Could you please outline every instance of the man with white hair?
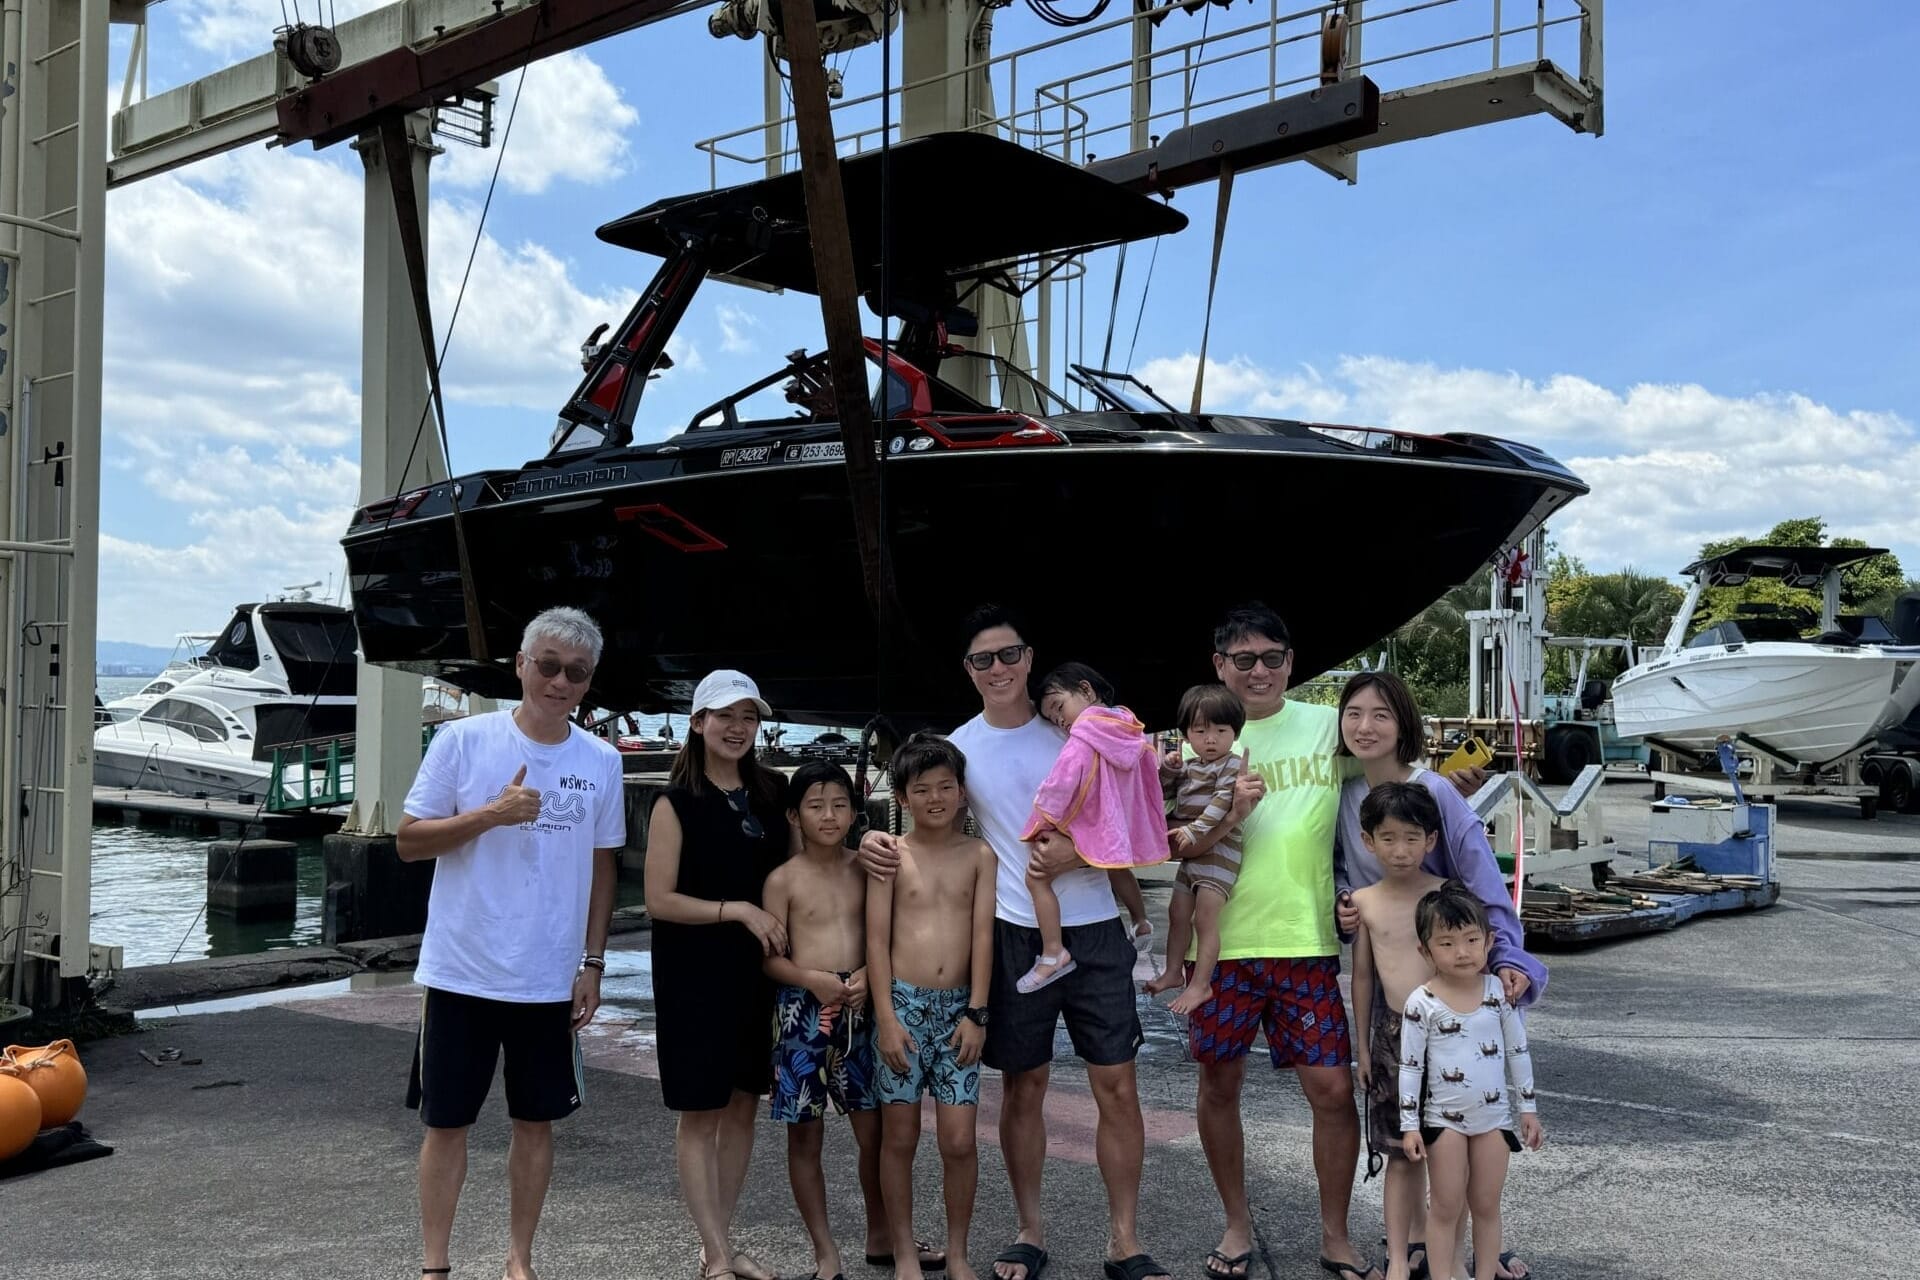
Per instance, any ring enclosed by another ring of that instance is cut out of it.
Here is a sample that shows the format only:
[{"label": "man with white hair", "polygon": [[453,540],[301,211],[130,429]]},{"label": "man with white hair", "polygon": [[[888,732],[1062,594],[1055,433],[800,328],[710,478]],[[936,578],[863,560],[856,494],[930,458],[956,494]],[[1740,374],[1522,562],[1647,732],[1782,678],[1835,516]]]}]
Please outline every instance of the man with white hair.
[{"label": "man with white hair", "polygon": [[532,1278],[532,1244],[553,1167],[552,1123],[580,1107],[584,1088],[577,1033],[597,1011],[621,847],[625,842],[622,764],[612,745],[569,722],[588,690],[603,644],[594,620],[575,608],[553,608],[530,621],[515,660],[524,698],[516,707],[448,722],[436,733],[406,800],[395,843],[402,861],[435,860],[428,919],[414,979],[426,990],[407,1097],[427,1127],[418,1168],[425,1276],[446,1275],[453,1218],[466,1171],[467,1134],[490,1090],[496,1062],[504,1052],[506,1104],[511,1121],[508,1280]]}]

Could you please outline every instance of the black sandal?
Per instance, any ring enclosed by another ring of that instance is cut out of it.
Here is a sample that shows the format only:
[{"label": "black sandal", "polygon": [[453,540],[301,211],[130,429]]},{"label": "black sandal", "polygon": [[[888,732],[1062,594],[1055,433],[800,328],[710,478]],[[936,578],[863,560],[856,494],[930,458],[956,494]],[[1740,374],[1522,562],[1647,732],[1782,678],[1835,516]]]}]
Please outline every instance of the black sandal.
[{"label": "black sandal", "polygon": [[1171,1280],[1171,1273],[1161,1266],[1149,1254],[1141,1253],[1124,1259],[1104,1261],[1103,1271],[1108,1280],[1143,1280],[1151,1276],[1167,1276]]},{"label": "black sandal", "polygon": [[1204,1262],[1205,1273],[1214,1280],[1246,1280],[1250,1270],[1251,1250],[1236,1256],[1226,1255],[1217,1248],[1210,1251]]},{"label": "black sandal", "polygon": [[451,1270],[451,1266],[444,1266],[442,1267],[430,1268],[422,1267],[421,1272],[422,1276],[441,1275],[445,1275],[449,1274]]},{"label": "black sandal", "polygon": [[[994,1263],[1022,1266],[1026,1268],[1025,1280],[1036,1280],[1048,1264],[1049,1256],[1045,1250],[1029,1243],[1016,1241],[994,1259]],[[999,1280],[997,1269],[993,1274]]]}]

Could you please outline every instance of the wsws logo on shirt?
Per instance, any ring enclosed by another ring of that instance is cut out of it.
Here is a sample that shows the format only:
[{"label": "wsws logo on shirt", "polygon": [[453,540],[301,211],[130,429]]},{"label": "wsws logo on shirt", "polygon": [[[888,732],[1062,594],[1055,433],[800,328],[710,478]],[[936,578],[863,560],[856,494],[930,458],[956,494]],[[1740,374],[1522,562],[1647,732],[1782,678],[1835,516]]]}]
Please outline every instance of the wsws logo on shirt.
[{"label": "wsws logo on shirt", "polygon": [[[579,789],[564,793],[552,790],[541,792],[541,805],[539,817],[534,822],[518,824],[521,830],[552,832],[556,833],[570,831],[586,819],[588,811],[587,797]],[[583,787],[588,791],[596,789],[593,783],[582,779],[564,777],[559,781],[562,787]],[[507,789],[504,785],[490,796],[486,803],[491,804]]]}]

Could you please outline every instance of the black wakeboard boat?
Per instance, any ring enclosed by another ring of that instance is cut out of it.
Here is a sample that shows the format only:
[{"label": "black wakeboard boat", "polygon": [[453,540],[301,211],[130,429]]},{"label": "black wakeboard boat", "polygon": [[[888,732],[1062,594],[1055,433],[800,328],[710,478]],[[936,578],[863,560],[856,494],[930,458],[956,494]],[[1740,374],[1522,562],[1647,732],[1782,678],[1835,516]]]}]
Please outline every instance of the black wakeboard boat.
[{"label": "black wakeboard boat", "polygon": [[[798,353],[782,368],[717,401],[661,440],[634,442],[640,397],[693,293],[707,277],[817,293],[799,173],[656,203],[598,229],[601,238],[666,260],[564,409],[549,453],[517,469],[478,472],[362,507],[343,539],[362,649],[367,661],[425,673],[484,696],[517,696],[512,659],[526,621],[543,607],[574,604],[599,620],[609,645],[588,698],[595,706],[684,714],[698,678],[718,665],[748,670],[784,721],[855,725],[884,710],[898,727],[955,725],[978,708],[960,666],[964,614],[989,599],[1019,608],[1031,619],[1038,666],[1079,658],[1108,673],[1127,702],[1154,724],[1168,720],[1183,688],[1210,678],[1209,630],[1224,607],[1256,597],[1278,609],[1296,632],[1295,682],[1348,660],[1527,534],[1588,486],[1536,448],[1473,433],[1423,435],[1175,409],[1132,379],[1075,366],[1074,378],[1098,406],[1082,411],[1001,361],[986,381],[940,376],[960,361],[987,358],[952,340],[973,328],[966,298],[985,281],[1009,282],[1008,267],[1179,231],[1187,219],[1162,202],[1012,143],[964,132],[905,141],[890,151],[894,232],[883,283],[878,153],[842,160],[857,284],[872,310],[901,320],[898,338],[866,349],[882,481],[882,524],[906,643],[880,644],[856,547],[848,478],[826,355]],[[459,502],[470,575],[463,581],[452,510]],[[482,657],[468,634],[470,596],[485,634]],[[954,385],[992,386],[990,403]]]}]

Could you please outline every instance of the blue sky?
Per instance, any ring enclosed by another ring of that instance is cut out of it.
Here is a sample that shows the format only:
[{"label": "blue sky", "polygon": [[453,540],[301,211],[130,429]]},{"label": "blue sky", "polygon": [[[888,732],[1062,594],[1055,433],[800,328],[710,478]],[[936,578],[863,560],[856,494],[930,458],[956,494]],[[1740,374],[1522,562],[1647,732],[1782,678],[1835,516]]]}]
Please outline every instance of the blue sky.
[{"label": "blue sky", "polygon": [[[1596,140],[1544,116],[1366,152],[1354,187],[1295,163],[1240,177],[1234,191],[1209,352],[1209,407],[1412,429],[1484,431],[1540,444],[1595,486],[1555,523],[1555,538],[1594,567],[1673,572],[1704,539],[1762,530],[1785,516],[1826,515],[1833,530],[1888,544],[1919,574],[1920,258],[1920,152],[1901,137],[1909,106],[1889,77],[1861,73],[1862,26],[1725,1],[1607,8],[1606,135]],[[344,147],[246,150],[116,192],[111,199],[102,637],[164,644],[174,631],[217,625],[234,599],[340,573],[337,539],[357,496],[360,189],[358,157]],[[514,465],[544,451],[555,408],[580,377],[576,347],[594,323],[620,319],[654,262],[597,242],[594,227],[651,200],[708,185],[696,139],[758,122],[762,45],[710,37],[701,14],[653,26],[532,69],[446,370],[455,470]],[[652,387],[646,417],[660,434],[818,335],[817,300],[710,285],[681,329],[678,368]],[[1130,258],[1120,304],[1118,351],[1141,314],[1135,368],[1184,401],[1198,348],[1216,191],[1207,185],[1176,197],[1192,226],[1164,243],[1143,312],[1144,246]],[[150,86],[155,93],[267,48],[279,0],[176,0],[155,8]],[[456,147],[434,163],[435,308],[443,331],[495,154]],[[1370,51],[1484,29],[1488,4],[1463,2],[1380,32]],[[1385,90],[1460,72],[1485,54],[1383,64],[1372,73]],[[1920,47],[1920,9],[1874,6],[1873,47]],[[1246,2],[1202,18],[1174,12],[1158,31],[1162,45],[1253,20]],[[1088,349],[1096,357],[1105,328],[1114,254],[1089,264]],[[1020,6],[997,13],[994,48],[1001,53],[1057,34]],[[879,87],[877,48],[842,57],[850,98]],[[1569,64],[1570,38],[1558,34],[1548,52]]]}]

